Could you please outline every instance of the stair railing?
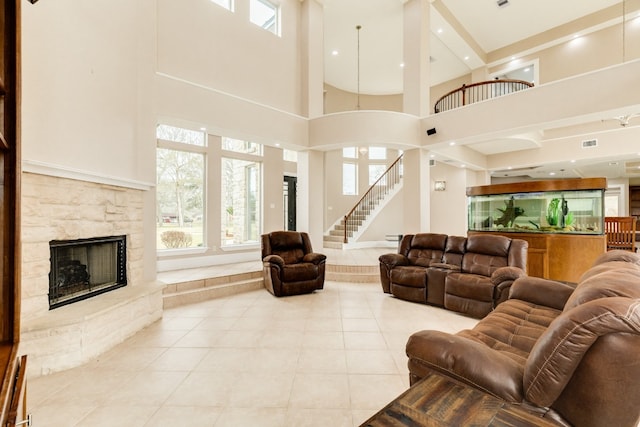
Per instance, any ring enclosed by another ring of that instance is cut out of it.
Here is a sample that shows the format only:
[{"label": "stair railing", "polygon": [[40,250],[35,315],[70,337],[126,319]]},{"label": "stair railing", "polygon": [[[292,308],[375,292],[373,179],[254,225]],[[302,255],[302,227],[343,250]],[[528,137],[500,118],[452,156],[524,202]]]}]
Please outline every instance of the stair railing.
[{"label": "stair railing", "polygon": [[534,86],[534,84],[526,81],[510,79],[497,79],[493,80],[480,82],[467,85],[463,83],[462,87],[455,89],[444,95],[435,103],[434,112],[437,113],[461,107],[462,106],[485,100],[491,99],[529,88]]},{"label": "stair railing", "polygon": [[377,205],[381,199],[392,191],[401,180],[403,171],[402,168],[402,161],[403,155],[400,155],[387,169],[369,188],[359,201],[355,205],[344,217],[344,243],[348,243],[348,237],[357,231],[362,221],[360,218],[363,215],[368,215]]}]

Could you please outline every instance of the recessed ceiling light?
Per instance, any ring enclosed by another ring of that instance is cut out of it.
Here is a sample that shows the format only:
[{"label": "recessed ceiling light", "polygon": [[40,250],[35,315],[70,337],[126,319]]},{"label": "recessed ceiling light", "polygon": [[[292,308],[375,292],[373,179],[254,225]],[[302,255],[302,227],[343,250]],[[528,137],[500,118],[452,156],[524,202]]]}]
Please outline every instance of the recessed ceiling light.
[{"label": "recessed ceiling light", "polygon": [[465,60],[469,60],[469,56],[465,56],[464,59]]},{"label": "recessed ceiling light", "polygon": [[450,146],[454,146],[456,143],[453,141],[449,143]]},{"label": "recessed ceiling light", "polygon": [[405,66],[404,62],[403,64],[402,62],[400,65],[401,68],[404,68]]},{"label": "recessed ceiling light", "polygon": [[524,69],[524,72],[529,72],[530,70],[530,68],[528,67]]},{"label": "recessed ceiling light", "polygon": [[443,33],[443,29],[441,28],[440,27],[437,31],[438,34],[442,34]]},{"label": "recessed ceiling light", "polygon": [[550,172],[549,175],[551,176],[553,176],[557,173],[553,172]]},{"label": "recessed ceiling light", "polygon": [[338,50],[334,50],[330,53],[334,56],[337,56],[339,54]]},{"label": "recessed ceiling light", "polygon": [[206,128],[205,127],[201,127],[200,130],[202,131],[206,131]]},{"label": "recessed ceiling light", "polygon": [[436,155],[432,154],[431,153],[430,158],[435,158],[435,156]]},{"label": "recessed ceiling light", "polygon": [[569,162],[574,163],[577,161],[574,159],[573,159]]}]

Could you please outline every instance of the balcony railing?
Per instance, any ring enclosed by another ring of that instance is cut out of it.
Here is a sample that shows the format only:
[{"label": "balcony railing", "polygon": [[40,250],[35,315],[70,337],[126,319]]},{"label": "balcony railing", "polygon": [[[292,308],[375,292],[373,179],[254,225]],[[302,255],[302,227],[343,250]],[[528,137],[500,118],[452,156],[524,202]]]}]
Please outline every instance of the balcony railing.
[{"label": "balcony railing", "polygon": [[463,86],[448,93],[443,96],[435,103],[434,112],[437,113],[454,109],[465,105],[472,104],[477,102],[491,99],[529,88],[534,86],[534,84],[526,81],[507,79],[499,79],[488,81],[475,83]]}]

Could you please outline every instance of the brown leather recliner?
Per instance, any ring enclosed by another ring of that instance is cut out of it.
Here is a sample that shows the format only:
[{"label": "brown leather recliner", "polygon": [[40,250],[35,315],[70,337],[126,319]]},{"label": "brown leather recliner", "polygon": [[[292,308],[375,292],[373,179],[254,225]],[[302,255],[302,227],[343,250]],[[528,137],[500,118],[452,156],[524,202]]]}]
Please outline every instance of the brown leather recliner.
[{"label": "brown leather recliner", "polygon": [[324,284],[326,255],[313,252],[308,234],[304,232],[286,231],[276,231],[261,236],[261,245],[265,288],[274,295],[279,297],[309,293],[317,289],[323,289]]},{"label": "brown leather recliner", "polygon": [[640,421],[640,265],[640,255],[625,251],[613,251],[602,254],[581,278],[577,286],[529,276],[517,279],[511,287],[509,298],[483,319],[472,330],[463,330],[454,335],[437,331],[420,331],[410,336],[406,347],[411,385],[429,373],[448,376],[506,401],[525,405],[539,412],[541,416],[554,419],[562,424],[585,427],[614,426],[636,427]]}]

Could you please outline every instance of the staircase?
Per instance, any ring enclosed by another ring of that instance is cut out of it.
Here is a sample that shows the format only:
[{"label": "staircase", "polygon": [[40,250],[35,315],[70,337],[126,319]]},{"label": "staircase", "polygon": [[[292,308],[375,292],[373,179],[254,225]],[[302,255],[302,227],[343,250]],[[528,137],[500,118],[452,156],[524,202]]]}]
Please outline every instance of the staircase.
[{"label": "staircase", "polygon": [[376,181],[367,191],[363,197],[356,204],[344,217],[344,218],[331,229],[328,234],[323,237],[323,247],[328,248],[339,249],[359,232],[367,219],[392,192],[402,182],[402,154],[394,162]]}]

